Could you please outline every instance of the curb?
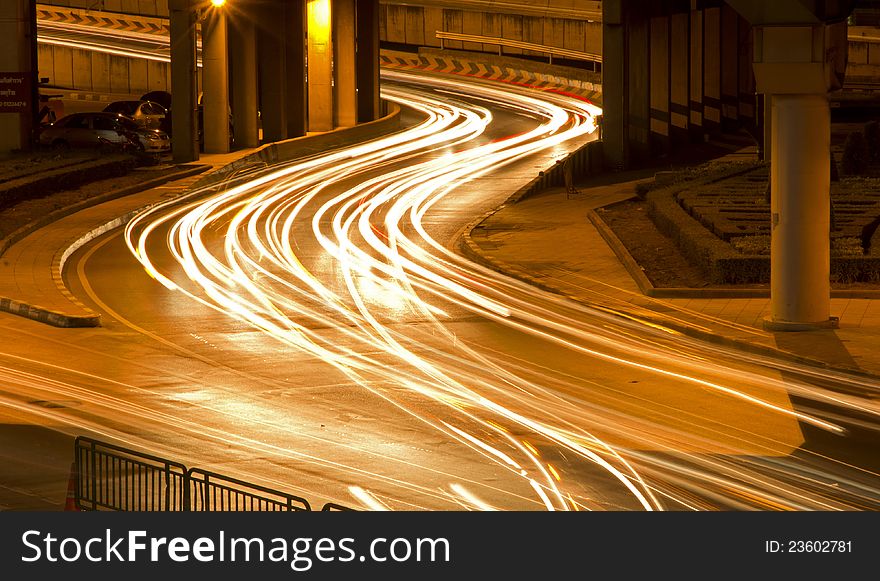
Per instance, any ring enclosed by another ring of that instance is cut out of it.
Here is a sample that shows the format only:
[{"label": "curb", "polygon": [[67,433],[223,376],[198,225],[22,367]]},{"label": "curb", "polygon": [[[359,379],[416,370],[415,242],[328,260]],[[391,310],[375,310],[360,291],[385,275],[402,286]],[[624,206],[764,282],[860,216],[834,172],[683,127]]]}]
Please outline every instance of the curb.
[{"label": "curb", "polygon": [[[780,349],[697,329],[662,319],[655,319],[640,314],[641,319],[664,326],[691,338],[754,354],[783,360],[798,364],[821,368],[830,371],[859,376],[876,380],[880,375],[867,372],[859,368],[834,365],[824,361],[800,355]],[[457,246],[465,257],[496,271],[562,297],[583,304],[581,299],[565,293],[541,281],[522,269],[505,262],[492,259],[482,252],[481,248],[473,241],[471,233],[490,217],[508,205],[516,202],[522,196],[517,192],[497,208],[487,212],[467,225],[460,236]],[[635,271],[628,270],[643,291],[641,284],[650,282],[622,244],[597,214],[594,219],[591,215],[589,221],[599,220],[606,231],[614,237],[606,240],[625,266],[634,265]],[[596,227],[605,240],[605,234],[601,226]],[[617,253],[621,248],[624,253],[623,258]],[[658,298],[665,298],[657,295],[646,295]],[[644,279],[642,283],[638,283],[640,278]],[[699,289],[680,289],[684,290],[701,290]]]},{"label": "curb", "polygon": [[[101,316],[82,305],[68,292],[61,281],[61,274],[64,264],[69,256],[84,244],[95,237],[120,225],[135,215],[140,209],[122,216],[87,233],[78,239],[52,263],[52,278],[66,298],[82,308],[88,314],[76,315],[48,309],[6,297],[0,297],[0,312],[7,312],[56,327],[67,328],[101,327]],[[165,176],[161,176],[134,186],[130,186],[59,209],[16,230],[0,242],[0,257],[14,244],[33,232],[59,219],[86,208],[129,195],[150,189],[159,185],[203,172],[211,166],[205,165],[198,165]]]},{"label": "curb", "polygon": [[[706,299],[727,298],[732,299],[759,298],[770,299],[770,288],[736,289],[713,288],[663,287],[655,287],[645,274],[642,268],[631,255],[628,250],[613,231],[595,210],[591,209],[588,213],[588,218],[627,270],[644,295],[655,298],[681,298]],[[880,299],[880,290],[862,289],[831,289],[831,298],[862,299]]]}]

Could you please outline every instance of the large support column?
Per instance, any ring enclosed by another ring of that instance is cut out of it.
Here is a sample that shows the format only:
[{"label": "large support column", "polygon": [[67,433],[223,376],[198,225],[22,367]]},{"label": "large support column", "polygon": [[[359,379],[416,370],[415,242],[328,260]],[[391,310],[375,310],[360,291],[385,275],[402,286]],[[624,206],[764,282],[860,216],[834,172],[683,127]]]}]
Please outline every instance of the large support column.
[{"label": "large support column", "polygon": [[839,26],[810,23],[803,25],[755,26],[754,70],[758,91],[770,96],[771,218],[771,313],[764,326],[772,330],[800,330],[836,326],[837,320],[830,317],[830,116],[828,91],[839,85],[838,64],[832,56],[847,42],[832,34]]},{"label": "large support column", "polygon": [[287,117],[288,109],[286,94],[286,88],[288,81],[286,69],[285,40],[286,29],[284,20],[278,16],[284,13],[284,5],[279,2],[267,1],[262,5],[258,14],[257,25],[260,97],[260,106],[264,143],[280,141],[288,137],[287,129],[288,125]]},{"label": "large support column", "polygon": [[172,106],[172,154],[174,162],[181,163],[199,160],[199,150],[197,132],[197,79],[195,13],[192,0],[169,0],[171,52],[171,92],[173,101]]},{"label": "large support column", "polygon": [[703,56],[704,52],[703,41],[703,10],[691,10],[690,15],[690,52],[689,75],[689,132],[691,141],[703,141]]},{"label": "large support column", "polygon": [[334,98],[333,83],[333,65],[332,58],[333,52],[331,28],[332,18],[331,0],[308,0],[307,8],[308,20],[308,87],[309,109],[309,131],[329,131],[333,129]]},{"label": "large support column", "polygon": [[626,129],[627,148],[630,162],[637,164],[649,160],[651,151],[649,135],[650,113],[650,76],[644,73],[649,69],[650,50],[649,45],[649,19],[633,17],[627,18],[626,31],[626,49],[625,53],[627,74],[626,87],[627,112]]},{"label": "large support column", "polygon": [[830,112],[828,98],[823,94],[778,94],[772,98],[771,193],[771,323],[778,327],[826,324],[830,319],[830,259],[829,238],[830,170],[828,161],[830,153]]},{"label": "large support column", "polygon": [[38,101],[37,92],[36,28],[35,5],[34,0],[4,0],[0,6],[0,33],[5,40],[4,50],[0,52],[0,126],[0,152],[29,149]]},{"label": "large support column", "polygon": [[721,124],[721,8],[706,8],[703,12],[703,30],[704,36],[703,47],[703,123],[706,131],[712,134],[720,132]]},{"label": "large support column", "polygon": [[226,12],[222,7],[218,9],[209,9],[202,27],[203,33],[202,51],[203,71],[203,95],[202,99],[204,148],[206,153],[227,153],[230,149],[229,109],[228,28]]},{"label": "large support column", "polygon": [[237,147],[252,148],[259,145],[258,126],[257,67],[257,45],[254,21],[248,12],[238,12],[243,17],[234,19],[230,32],[230,51],[232,70],[232,107],[234,122],[234,141]]},{"label": "large support column", "polygon": [[356,0],[357,76],[356,74],[358,110],[357,118],[358,122],[367,122],[377,119],[381,116],[379,53],[379,0]]},{"label": "large support column", "polygon": [[739,26],[740,21],[739,16],[733,9],[725,5],[721,7],[720,42],[721,58],[720,62],[721,100],[721,122],[723,131],[732,131],[739,127]]},{"label": "large support column", "polygon": [[626,29],[624,17],[624,0],[605,0],[602,5],[603,13],[602,50],[603,54],[602,73],[603,97],[602,130],[603,156],[608,169],[621,170],[629,165],[626,135],[626,126],[628,105],[626,98],[628,93],[626,61]]},{"label": "large support column", "polygon": [[306,70],[306,44],[307,40],[306,31],[306,7],[305,0],[288,0],[284,3],[285,49],[285,63],[286,71],[285,96],[287,137],[292,138],[305,135],[308,127],[308,104]]},{"label": "large support column", "polygon": [[689,142],[688,130],[689,120],[689,89],[690,73],[689,66],[690,44],[689,40],[690,30],[690,13],[675,13],[670,17],[669,64],[670,90],[669,94],[670,134],[671,141],[675,144],[684,144]]},{"label": "large support column", "polygon": [[334,126],[349,127],[357,125],[357,97],[356,34],[355,0],[333,0],[332,15],[333,28],[332,41],[334,58],[333,71],[335,80],[334,87]]},{"label": "large support column", "polygon": [[650,18],[650,67],[649,71],[651,116],[650,123],[650,136],[652,152],[656,155],[662,155],[668,153],[670,148],[670,77],[669,54],[669,17],[663,16]]}]

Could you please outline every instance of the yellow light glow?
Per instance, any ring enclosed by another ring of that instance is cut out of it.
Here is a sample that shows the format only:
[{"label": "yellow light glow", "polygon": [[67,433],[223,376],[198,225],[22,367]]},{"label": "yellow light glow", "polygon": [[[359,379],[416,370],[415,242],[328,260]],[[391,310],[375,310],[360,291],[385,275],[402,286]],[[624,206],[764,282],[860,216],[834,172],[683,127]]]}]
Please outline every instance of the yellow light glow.
[{"label": "yellow light glow", "polygon": [[224,5],[225,4],[225,0],[211,0],[211,4],[216,7],[220,7]]},{"label": "yellow light glow", "polygon": [[308,5],[308,35],[311,43],[316,44],[323,44],[327,42],[330,36],[330,25],[331,15],[330,0],[309,0]]}]

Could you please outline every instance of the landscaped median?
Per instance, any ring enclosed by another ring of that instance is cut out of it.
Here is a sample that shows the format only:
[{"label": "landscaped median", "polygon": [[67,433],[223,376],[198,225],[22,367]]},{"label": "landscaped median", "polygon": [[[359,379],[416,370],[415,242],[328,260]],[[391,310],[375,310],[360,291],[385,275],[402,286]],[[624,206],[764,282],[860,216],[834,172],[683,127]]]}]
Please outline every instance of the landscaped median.
[{"label": "landscaped median", "polygon": [[[768,296],[770,275],[770,209],[768,197],[768,164],[760,162],[716,162],[676,172],[666,172],[639,188],[639,199],[611,205],[591,213],[590,218],[629,269],[647,295],[655,296]],[[851,176],[832,183],[831,278],[834,296],[872,296],[880,291],[880,244],[871,242],[878,237],[875,230],[880,211],[880,178]],[[664,274],[658,254],[662,245],[670,246],[694,268],[699,280],[684,284]],[[652,246],[644,243],[642,233],[647,225],[636,223],[641,218],[663,236],[656,237]]]}]

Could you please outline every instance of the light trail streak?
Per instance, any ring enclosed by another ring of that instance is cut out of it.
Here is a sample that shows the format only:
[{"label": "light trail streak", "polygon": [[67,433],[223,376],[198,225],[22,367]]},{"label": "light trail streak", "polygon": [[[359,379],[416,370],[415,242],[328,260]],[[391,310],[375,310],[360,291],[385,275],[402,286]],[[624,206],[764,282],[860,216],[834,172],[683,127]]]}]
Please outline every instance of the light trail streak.
[{"label": "light trail streak", "polygon": [[[803,484],[748,470],[743,464],[679,450],[679,438],[686,437],[694,448],[714,449],[716,440],[656,426],[639,430],[602,425],[611,409],[576,410],[556,389],[566,384],[549,375],[517,375],[492,354],[457,340],[443,323],[454,306],[577,354],[714,391],[753,407],[842,434],[842,428],[834,423],[775,403],[742,387],[793,389],[855,409],[878,413],[859,398],[848,399],[762,375],[724,368],[710,359],[662,349],[670,334],[650,349],[626,328],[644,334],[645,326],[594,310],[587,310],[598,324],[584,322],[583,311],[556,298],[530,299],[536,291],[465,261],[434,240],[424,222],[432,210],[463,185],[519,160],[592,131],[592,106],[564,96],[521,92],[463,81],[432,79],[433,94],[387,83],[386,97],[423,112],[426,120],[410,130],[366,144],[288,164],[206,198],[202,191],[142,214],[126,227],[126,242],[148,272],[160,282],[335,366],[353,381],[525,481],[547,510],[600,506],[581,492],[573,500],[565,472],[540,460],[532,439],[565,450],[610,476],[643,509],[663,508],[666,501],[693,508],[690,491],[736,504],[755,497],[762,506],[844,507]],[[470,104],[475,99],[541,119],[533,130],[479,144],[493,117],[488,109]],[[393,323],[404,312],[430,324],[433,337],[446,337],[455,347],[443,353]],[[380,385],[398,385],[448,410],[440,422],[402,403]],[[155,237],[167,232],[167,246],[189,280],[174,280],[150,259]],[[305,226],[333,263],[329,271],[298,251],[297,241],[305,236]],[[680,458],[672,462],[637,450],[637,446],[666,449]],[[870,503],[877,487],[852,487],[852,494]],[[386,72],[387,79],[412,84],[414,75]],[[611,434],[632,444],[622,447],[606,440]],[[768,451],[787,446],[764,437]],[[346,341],[328,338],[320,329],[332,329]],[[221,245],[211,243],[218,230],[224,232]],[[481,505],[454,488],[468,505]],[[593,424],[607,436],[599,436],[586,429]],[[354,493],[366,504],[368,490]],[[514,409],[532,410],[527,417]],[[515,434],[531,434],[528,442]]]},{"label": "light trail streak", "polygon": [[[539,152],[564,151],[566,142],[589,133],[595,108],[567,96],[449,79],[432,79],[432,91],[412,91],[413,75],[386,72],[386,79],[406,83],[405,87],[386,83],[385,96],[423,113],[424,123],[383,140],[278,167],[207,198],[203,191],[144,213],[126,229],[127,244],[149,275],[168,288],[249,324],[282,343],[324,361],[345,373],[351,381],[522,480],[547,510],[601,508],[602,501],[577,488],[579,482],[562,465],[541,460],[547,448],[570,455],[608,475],[642,509],[676,506],[696,510],[712,504],[742,508],[848,509],[878,504],[877,475],[852,466],[827,489],[841,463],[815,454],[792,455],[786,438],[705,418],[625,391],[602,380],[570,376],[461,339],[444,324],[460,309],[592,361],[603,361],[668,383],[708,390],[767,417],[785,417],[842,435],[846,424],[877,431],[878,402],[861,392],[878,393],[875,382],[738,353],[751,367],[722,365],[712,356],[726,353],[639,318],[639,310],[629,303],[622,314],[577,306],[462,259],[432,237],[426,219],[461,187]],[[120,48],[116,33],[101,32],[102,40],[76,47],[167,62],[167,38],[127,36],[128,48]],[[483,137],[499,107],[534,121],[534,129],[488,141]],[[402,401],[389,386],[397,386],[445,409],[442,419]],[[184,271],[185,278],[157,266],[155,241],[167,234],[166,247]],[[788,393],[839,411],[796,409],[761,394]],[[41,41],[71,46],[67,33],[86,34],[65,24],[50,31],[41,24]],[[493,509],[448,474],[449,488],[468,506]],[[391,508],[362,486],[347,491],[370,509]],[[308,236],[326,252],[322,262],[300,253],[299,242]],[[292,452],[240,440],[244,447],[284,457]],[[394,323],[407,316],[426,324],[431,330],[403,329]],[[782,380],[766,373],[766,369],[791,371],[806,381]],[[266,425],[284,432],[284,422],[267,410],[261,416]],[[334,465],[341,472],[383,479],[353,466]],[[833,382],[856,393],[819,387],[810,380]],[[403,489],[426,495],[429,488],[398,481]],[[57,393],[70,393],[70,386],[55,386]],[[237,413],[230,406],[215,413]],[[730,434],[744,438],[739,446]]]}]

